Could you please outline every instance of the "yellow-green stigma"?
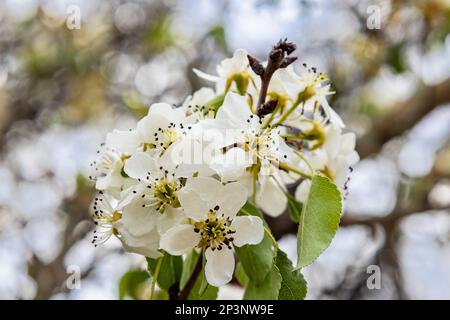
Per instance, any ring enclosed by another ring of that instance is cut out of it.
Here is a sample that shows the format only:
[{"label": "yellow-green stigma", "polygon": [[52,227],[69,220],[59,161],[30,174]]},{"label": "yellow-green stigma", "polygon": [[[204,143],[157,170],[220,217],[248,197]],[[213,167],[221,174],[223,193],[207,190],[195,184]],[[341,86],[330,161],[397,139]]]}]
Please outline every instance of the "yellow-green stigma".
[{"label": "yellow-green stigma", "polygon": [[163,179],[158,181],[154,186],[154,197],[160,201],[160,205],[158,209],[162,214],[168,204],[174,208],[180,207],[180,204],[176,194],[180,187],[178,183],[174,181],[170,182],[165,179]]},{"label": "yellow-green stigma", "polygon": [[234,239],[232,235],[236,232],[230,228],[231,220],[227,217],[218,214],[219,206],[214,207],[216,208],[210,210],[208,214],[208,218],[206,220],[194,223],[194,231],[201,234],[201,238],[197,246],[197,247],[205,249],[209,247],[213,250],[221,250],[225,245],[228,249],[232,249],[231,245]]}]

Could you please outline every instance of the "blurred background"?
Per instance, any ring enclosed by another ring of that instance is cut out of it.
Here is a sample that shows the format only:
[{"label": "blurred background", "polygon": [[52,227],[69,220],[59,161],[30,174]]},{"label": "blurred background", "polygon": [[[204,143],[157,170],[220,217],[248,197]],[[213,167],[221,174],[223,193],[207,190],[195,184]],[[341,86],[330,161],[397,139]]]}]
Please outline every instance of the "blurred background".
[{"label": "blurred background", "polygon": [[[0,4],[0,299],[86,299],[149,298],[144,257],[123,252],[119,242],[114,239],[96,249],[91,243],[93,226],[89,216],[89,205],[95,192],[87,178],[89,165],[106,133],[114,128],[127,129],[145,113],[149,104],[161,101],[179,104],[194,90],[206,84],[192,73],[193,66],[212,74],[217,63],[241,46],[262,60],[276,40],[286,37],[297,44],[299,60],[328,73],[336,92],[330,103],[343,117],[349,130],[357,132],[357,147],[362,159],[351,175],[342,226],[332,244],[316,262],[304,270],[309,286],[308,299],[450,299],[450,0],[383,1],[317,0],[181,1],[3,0]],[[295,259],[295,227],[286,215],[271,226],[282,247]],[[382,288],[370,290],[366,284],[369,265],[380,266]],[[220,298],[241,298],[242,290],[234,284],[220,291]],[[82,287],[69,290],[66,281],[79,267]],[[368,28],[368,19],[379,13],[380,29]],[[80,15],[80,29],[72,18],[78,11]]]}]

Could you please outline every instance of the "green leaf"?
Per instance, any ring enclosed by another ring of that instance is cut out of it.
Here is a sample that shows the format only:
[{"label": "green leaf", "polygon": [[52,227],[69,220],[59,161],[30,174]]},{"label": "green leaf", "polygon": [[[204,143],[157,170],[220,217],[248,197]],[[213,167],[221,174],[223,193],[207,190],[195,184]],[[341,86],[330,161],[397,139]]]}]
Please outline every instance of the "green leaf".
[{"label": "green leaf", "polygon": [[278,296],[279,300],[302,300],[305,298],[307,291],[307,284],[303,276],[299,270],[294,271],[292,263],[285,253],[278,249],[276,260],[276,265],[278,268],[282,277],[281,287]]},{"label": "green leaf", "polygon": [[298,264],[296,269],[306,266],[313,262],[330,244],[338,228],[342,209],[342,202],[340,192],[335,184],[325,176],[317,175],[313,177],[308,197],[303,207],[297,237],[297,244]]},{"label": "green leaf", "polygon": [[303,205],[295,199],[292,195],[286,192],[288,203],[288,210],[292,221],[299,223],[301,215]]},{"label": "green leaf", "polygon": [[246,203],[240,210],[240,211],[242,214],[243,215],[251,215],[261,217],[259,218],[263,219],[263,213],[255,206],[251,203],[250,202],[246,202]]},{"label": "green leaf", "polygon": [[183,267],[182,274],[180,280],[180,289],[184,288],[197,262],[200,256],[201,255],[194,250],[192,250],[192,252],[187,255],[183,262]]},{"label": "green leaf", "polygon": [[[215,287],[208,284],[203,270],[202,270],[197,279],[187,299],[190,300],[213,300],[217,298],[218,288]],[[180,281],[180,289],[184,288],[193,271],[198,260],[201,255],[194,250],[189,254],[188,254],[183,262],[183,269]]]},{"label": "green leaf", "polygon": [[[200,286],[198,292],[199,296],[203,296],[203,295],[208,287],[209,285],[209,283],[207,282],[205,273],[203,272],[199,275],[199,277],[201,280]],[[202,270],[204,271],[205,269],[206,262],[206,258],[204,257],[203,256],[202,263]]]},{"label": "green leaf", "polygon": [[[256,245],[245,245],[241,247],[235,247],[235,250],[245,272],[253,282],[260,283],[264,280],[271,269],[274,261],[275,252],[274,250],[272,241],[269,236],[265,232],[262,242]],[[243,207],[238,214],[241,215],[252,215],[260,217],[264,221],[262,212],[248,201]]]},{"label": "green leaf", "polygon": [[272,243],[272,241],[266,233],[262,241],[262,242],[256,245],[245,245],[241,247],[235,247],[236,253],[239,258],[246,273],[252,281],[258,283],[262,282],[270,271],[272,267],[275,254]]},{"label": "green leaf", "polygon": [[[168,253],[164,253],[163,259],[157,281],[158,286],[162,289],[168,291],[171,286],[175,284],[180,282],[182,270],[183,262],[181,256],[172,256]],[[157,262],[157,259],[153,259],[147,258],[148,268],[151,274],[154,275],[155,270]]]},{"label": "green leaf", "polygon": [[241,262],[238,262],[238,263],[235,270],[235,276],[237,280],[242,286],[246,287],[249,281],[249,278],[245,272],[245,270],[244,270]]},{"label": "green leaf", "polygon": [[119,299],[124,299],[127,297],[137,300],[142,299],[142,295],[148,283],[148,280],[150,277],[146,270],[130,270],[124,274],[121,278],[119,282]]},{"label": "green leaf", "polygon": [[[191,291],[187,299],[190,300],[215,300],[217,297],[218,292],[218,288],[208,284],[205,286],[203,285],[205,277],[204,272],[204,268],[199,275],[194,286]],[[204,288],[201,287],[204,286]]]},{"label": "green leaf", "polygon": [[279,270],[274,264],[270,271],[265,278],[261,283],[257,283],[250,281],[247,286],[244,296],[244,300],[277,300],[279,295],[279,291],[281,287],[282,278]]}]

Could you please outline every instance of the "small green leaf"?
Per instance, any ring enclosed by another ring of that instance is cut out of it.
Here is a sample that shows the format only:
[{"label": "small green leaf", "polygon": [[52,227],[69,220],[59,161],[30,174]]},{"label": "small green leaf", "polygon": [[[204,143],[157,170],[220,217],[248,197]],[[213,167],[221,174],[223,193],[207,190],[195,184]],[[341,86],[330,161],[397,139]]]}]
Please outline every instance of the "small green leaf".
[{"label": "small green leaf", "polygon": [[148,273],[144,270],[130,270],[124,274],[121,278],[119,282],[119,299],[124,299],[127,297],[137,300],[142,299],[142,295],[150,277]]},{"label": "small green leaf", "polygon": [[218,292],[218,288],[208,284],[204,287],[204,290],[202,287],[205,276],[204,273],[204,268],[199,275],[196,281],[194,286],[191,291],[187,299],[190,300],[215,300],[217,297]]},{"label": "small green leaf", "polygon": [[288,202],[288,210],[292,221],[299,223],[303,205],[295,199],[296,198],[291,195],[292,194],[286,193]]},{"label": "small green leaf", "polygon": [[256,206],[251,203],[247,201],[244,206],[240,209],[240,211],[242,214],[243,215],[248,215],[257,216],[263,219],[263,214]]},{"label": "small green leaf", "polygon": [[239,258],[246,273],[253,282],[258,283],[262,282],[270,271],[272,267],[275,254],[272,243],[272,241],[266,233],[262,241],[262,242],[256,245],[245,245],[241,247],[235,247],[236,253]]},{"label": "small green leaf", "polygon": [[293,266],[291,261],[283,251],[278,250],[276,260],[276,265],[278,268],[282,277],[281,287],[278,296],[279,300],[302,300],[305,298],[307,291],[307,284],[303,276],[299,270],[293,271]]},{"label": "small green leaf", "polygon": [[[258,283],[262,282],[270,271],[274,261],[275,252],[271,238],[265,233],[262,242],[256,245],[245,245],[241,247],[235,247],[235,250],[245,272],[253,282]],[[252,215],[260,217],[265,223],[262,212],[248,201],[243,207],[238,214],[241,215]]]},{"label": "small green leaf", "polygon": [[[217,298],[218,288],[215,287],[208,284],[203,269],[197,279],[187,299],[190,300],[213,300]],[[192,273],[195,267],[200,256],[200,254],[194,250],[187,255],[183,262],[183,269],[180,281],[180,289],[184,288]]]},{"label": "small green leaf", "polygon": [[238,262],[238,263],[235,270],[235,276],[238,282],[244,287],[246,287],[249,281],[249,278],[245,272],[245,270],[244,270],[241,262]]},{"label": "small green leaf", "polygon": [[303,206],[297,237],[297,244],[298,264],[296,269],[306,266],[313,262],[330,244],[338,228],[342,209],[342,205],[341,194],[337,187],[331,180],[324,176],[317,175],[313,177],[308,197]]},{"label": "small green leaf", "polygon": [[[198,292],[199,296],[203,296],[205,292],[209,285],[206,279],[206,275],[203,271],[199,277],[201,279],[201,283]],[[206,262],[206,258],[204,257],[203,256],[202,263],[202,269],[204,272],[205,268]]]},{"label": "small green leaf", "polygon": [[282,278],[280,272],[277,267],[273,265],[270,271],[265,278],[261,283],[256,283],[252,281],[249,281],[244,296],[244,300],[277,300],[279,295],[279,291],[281,287]]},{"label": "small green leaf", "polygon": [[183,267],[182,274],[180,280],[180,289],[184,288],[197,262],[200,255],[201,254],[197,253],[194,249],[186,257],[183,262]]},{"label": "small green leaf", "polygon": [[[164,290],[168,291],[171,286],[176,283],[180,282],[183,264],[181,256],[172,256],[168,253],[164,253],[163,259],[157,281],[158,286]],[[157,259],[153,259],[147,258],[148,269],[152,275],[154,274],[157,262]]]}]

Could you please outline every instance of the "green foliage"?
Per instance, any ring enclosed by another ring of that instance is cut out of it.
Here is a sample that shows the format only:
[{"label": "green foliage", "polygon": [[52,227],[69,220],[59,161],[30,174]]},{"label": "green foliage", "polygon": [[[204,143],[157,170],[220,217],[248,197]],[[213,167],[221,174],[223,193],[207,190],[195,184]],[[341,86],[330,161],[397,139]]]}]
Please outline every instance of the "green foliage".
[{"label": "green foliage", "polygon": [[302,300],[305,298],[307,291],[307,284],[303,276],[299,270],[294,271],[292,263],[285,253],[278,249],[276,260],[276,265],[280,272],[282,278],[281,287],[278,294],[278,298],[281,300]]},{"label": "green foliage", "polygon": [[[210,285],[206,281],[204,271],[202,270],[195,283],[188,297],[188,300],[212,300],[217,298],[218,288]],[[201,255],[194,250],[189,254],[188,254],[183,262],[183,269],[180,281],[180,289],[184,288],[186,284],[194,269],[197,262]]]},{"label": "green foliage", "polygon": [[288,209],[290,216],[291,220],[297,223],[299,223],[303,205],[294,198],[291,194],[287,193],[286,194],[288,202]]},{"label": "green foliage", "polygon": [[387,53],[387,62],[392,68],[395,72],[400,73],[401,73],[407,70],[407,67],[405,62],[404,53],[404,44],[402,43],[398,43],[388,48]]},{"label": "green foliage", "polygon": [[257,216],[263,219],[263,215],[261,211],[255,206],[251,203],[247,201],[243,207],[240,210],[241,215],[250,215]]},{"label": "green foliage", "polygon": [[238,282],[244,287],[248,285],[249,279],[249,278],[245,272],[245,270],[244,270],[241,262],[238,262],[238,263],[235,270],[235,276]]},{"label": "green foliage", "polygon": [[[180,282],[181,277],[182,273],[183,262],[181,256],[173,256],[167,253],[165,253],[163,257],[159,258],[159,259],[163,259],[161,265],[159,274],[157,276],[157,283],[160,288],[168,291],[171,286],[175,284]],[[158,259],[154,259],[148,258],[147,257],[148,269],[151,275],[154,275]]]},{"label": "green foliage", "polygon": [[214,25],[209,32],[209,34],[214,40],[216,44],[223,52],[227,52],[228,50],[228,45],[226,40],[226,36],[224,27],[221,25]]},{"label": "green foliage", "polygon": [[263,281],[258,283],[251,281],[248,284],[244,296],[245,300],[278,300],[279,291],[281,287],[282,279],[280,272],[277,266],[273,265],[269,272],[266,276]]},{"label": "green foliage", "polygon": [[188,297],[188,300],[215,300],[217,297],[218,292],[218,288],[208,284],[205,279],[204,268],[198,277],[195,284]]},{"label": "green foliage", "polygon": [[[271,271],[275,254],[271,238],[265,233],[263,240],[259,244],[253,245],[245,245],[241,247],[235,247],[236,253],[246,274],[248,275],[252,282],[259,283],[263,282],[267,275]],[[262,212],[249,202],[248,201],[241,210],[239,214],[244,215],[254,215],[262,218]]]},{"label": "green foliage", "polygon": [[143,39],[149,53],[161,52],[167,49],[176,45],[177,39],[175,34],[172,29],[172,23],[170,15],[163,11],[158,13],[149,25],[148,30],[144,34]]},{"label": "green foliage", "polygon": [[192,250],[186,257],[183,262],[183,267],[181,276],[180,281],[180,289],[184,288],[200,256],[201,255],[194,250]]},{"label": "green foliage", "polygon": [[148,107],[142,100],[139,95],[135,92],[132,92],[127,94],[122,97],[122,100],[127,110],[137,117],[138,119],[142,118],[147,115],[148,111]]},{"label": "green foliage", "polygon": [[145,286],[147,286],[150,278],[148,273],[144,270],[130,270],[124,274],[121,278],[119,282],[119,299],[124,299],[127,297],[137,300],[142,298],[142,293],[144,292]]},{"label": "green foliage", "polygon": [[319,175],[313,177],[309,195],[307,200],[303,206],[297,237],[297,246],[298,262],[297,269],[310,264],[328,247],[338,228],[342,209],[342,205],[341,194],[336,185],[329,178]]}]

